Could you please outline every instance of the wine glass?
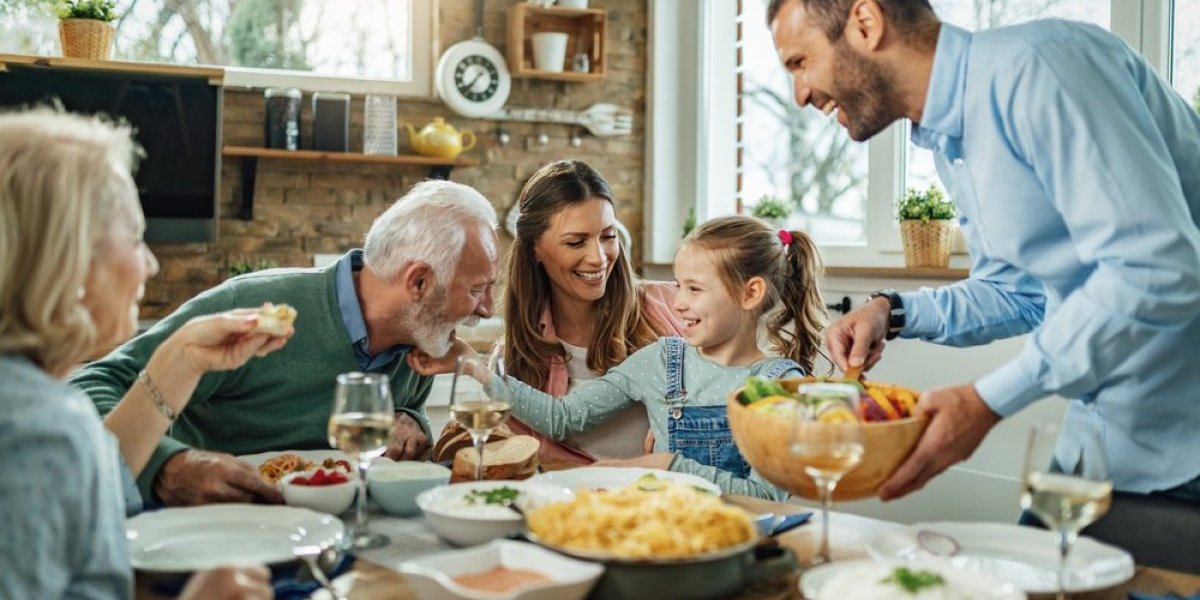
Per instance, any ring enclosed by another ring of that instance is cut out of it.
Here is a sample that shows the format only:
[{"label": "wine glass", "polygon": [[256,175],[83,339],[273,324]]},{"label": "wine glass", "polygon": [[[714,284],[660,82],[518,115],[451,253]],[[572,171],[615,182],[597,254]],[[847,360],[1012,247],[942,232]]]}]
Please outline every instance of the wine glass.
[{"label": "wine glass", "polygon": [[[503,361],[498,352],[492,352],[487,362],[487,367],[492,377],[492,384],[473,394],[465,394],[465,398],[459,395],[452,395],[450,412],[453,419],[469,431],[477,456],[474,476],[476,480],[482,480],[484,473],[484,455],[485,445],[492,432],[506,421],[511,412],[511,392],[506,381]],[[456,364],[456,378],[459,376]]]},{"label": "wine glass", "polygon": [[[842,477],[858,465],[864,453],[864,444],[861,426],[856,416],[859,390],[856,386],[837,383],[812,383],[799,385],[797,395],[799,401],[794,420],[789,451],[803,466],[804,472],[813,479],[819,492],[822,506],[822,531],[820,548],[817,553],[805,566],[810,567],[831,561],[829,546],[829,513],[835,488]],[[850,411],[850,418],[834,422],[813,421],[810,416],[828,403],[838,403]]]},{"label": "wine glass", "polygon": [[382,455],[387,447],[394,429],[394,406],[388,378],[385,374],[352,372],[338,375],[336,381],[335,400],[328,426],[328,438],[330,445],[340,449],[356,459],[358,474],[358,491],[356,503],[356,517],[348,542],[350,549],[367,549],[385,546],[391,542],[385,535],[368,533],[365,507],[367,492],[367,471],[372,458]]},{"label": "wine glass", "polygon": [[1066,599],[1067,577],[1067,560],[1072,546],[1082,528],[1098,519],[1108,511],[1111,502],[1112,484],[1104,450],[1096,427],[1084,424],[1073,426],[1070,437],[1078,446],[1078,461],[1072,466],[1062,464],[1056,459],[1055,449],[1061,429],[1057,424],[1047,423],[1034,426],[1030,433],[1022,477],[1021,507],[1041,520],[1047,528],[1058,531],[1059,560],[1056,576],[1057,600]]}]

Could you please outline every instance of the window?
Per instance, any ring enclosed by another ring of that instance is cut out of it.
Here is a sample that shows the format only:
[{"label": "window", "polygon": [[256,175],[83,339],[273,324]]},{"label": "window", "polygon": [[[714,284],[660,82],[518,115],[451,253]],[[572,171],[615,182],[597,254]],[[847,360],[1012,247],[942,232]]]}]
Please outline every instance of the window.
[{"label": "window", "polygon": [[[221,65],[228,67],[226,84],[252,86],[287,85],[310,89],[429,96],[431,92],[433,10],[430,1],[407,0],[118,0],[114,59],[123,61]],[[59,54],[56,19],[44,4],[0,1],[0,52],[45,55]]]},{"label": "window", "polygon": [[788,226],[809,231],[819,244],[847,245],[865,243],[868,166],[868,145],[853,142],[836,121],[815,110],[797,106],[793,96],[790,77],[779,63],[772,38],[765,24],[765,2],[761,0],[742,0],[741,23],[741,79],[739,171],[740,178],[739,201],[744,212],[751,212],[755,203],[765,195],[790,200],[794,208]]},{"label": "window", "polygon": [[[938,181],[931,153],[907,143],[907,126],[889,128],[864,145],[852,142],[838,124],[815,110],[796,107],[789,78],[776,57],[773,42],[765,24],[765,0],[742,0],[740,19],[739,201],[744,212],[751,212],[758,199],[767,194],[791,200],[795,208],[787,224],[811,232],[832,264],[900,265],[898,232],[892,218],[894,200],[906,186],[923,188]],[[1107,28],[1112,17],[1108,0],[932,0],[940,19],[974,31],[1042,18],[1064,18],[1094,23]]]},{"label": "window", "polygon": [[[1196,110],[1200,112],[1200,11],[1195,10],[1196,6],[1193,0],[1174,0],[1171,20],[1173,36],[1171,51],[1172,82],[1175,90],[1192,104]],[[1193,10],[1184,10],[1188,6]]]}]

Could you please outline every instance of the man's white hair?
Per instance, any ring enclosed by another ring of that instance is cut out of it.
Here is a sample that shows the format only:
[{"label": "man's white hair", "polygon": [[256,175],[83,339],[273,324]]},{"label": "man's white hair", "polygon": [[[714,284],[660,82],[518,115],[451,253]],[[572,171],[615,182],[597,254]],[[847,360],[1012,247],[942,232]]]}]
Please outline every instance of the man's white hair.
[{"label": "man's white hair", "polygon": [[494,229],[497,223],[496,212],[488,200],[473,188],[462,184],[440,180],[429,180],[417,184],[374,221],[366,236],[364,251],[364,263],[380,277],[390,281],[399,275],[411,262],[422,261],[430,265],[438,285],[446,285],[453,276],[467,238],[467,230],[471,227],[486,224]]}]

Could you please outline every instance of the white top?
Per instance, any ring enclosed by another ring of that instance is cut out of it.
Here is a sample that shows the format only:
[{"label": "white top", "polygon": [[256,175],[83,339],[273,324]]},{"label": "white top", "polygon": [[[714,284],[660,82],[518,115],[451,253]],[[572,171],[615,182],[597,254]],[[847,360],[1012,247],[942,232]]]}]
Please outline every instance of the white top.
[{"label": "white top", "polygon": [[[626,408],[610,419],[587,431],[570,437],[567,443],[586,452],[597,459],[630,458],[642,455],[644,439],[649,428],[649,420],[644,405],[638,404]],[[587,368],[587,348],[559,340],[570,357],[566,365],[568,376],[568,393],[583,382],[595,379],[599,376]]]}]

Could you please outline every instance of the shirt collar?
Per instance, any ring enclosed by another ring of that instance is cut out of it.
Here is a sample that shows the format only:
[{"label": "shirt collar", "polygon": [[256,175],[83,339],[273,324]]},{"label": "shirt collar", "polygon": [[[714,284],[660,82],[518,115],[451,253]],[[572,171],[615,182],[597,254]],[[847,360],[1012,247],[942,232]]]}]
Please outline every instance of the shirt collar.
[{"label": "shirt collar", "polygon": [[912,143],[923,148],[939,151],[953,159],[961,156],[961,142],[963,127],[965,92],[972,37],[969,31],[947,23],[941,23],[927,94],[922,115],[922,122],[913,124],[910,137]]},{"label": "shirt collar", "polygon": [[353,277],[354,272],[361,271],[364,265],[363,249],[353,249],[339,259],[335,268],[335,294],[343,322],[361,366],[364,370],[391,362],[397,354],[401,354],[409,350],[411,346],[399,345],[387,349],[373,357],[368,354],[369,342],[367,329]]}]

